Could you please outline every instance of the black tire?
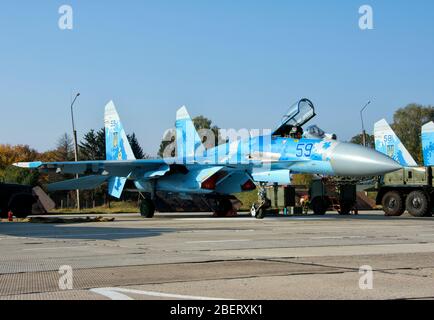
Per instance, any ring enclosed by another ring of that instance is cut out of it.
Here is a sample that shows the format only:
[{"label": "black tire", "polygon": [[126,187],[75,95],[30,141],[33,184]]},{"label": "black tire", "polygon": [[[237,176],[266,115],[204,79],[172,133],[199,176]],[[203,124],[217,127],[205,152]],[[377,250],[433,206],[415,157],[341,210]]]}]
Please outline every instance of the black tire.
[{"label": "black tire", "polygon": [[412,216],[416,217],[420,217],[429,216],[431,215],[429,199],[425,192],[421,191],[417,190],[419,191],[414,191],[410,193],[407,197],[406,202],[406,209]]},{"label": "black tire", "polygon": [[220,202],[220,210],[225,213],[225,214],[233,209],[233,205],[231,200],[227,198],[222,198]]},{"label": "black tire", "polygon": [[219,217],[226,217],[229,211],[233,210],[233,206],[232,201],[228,198],[219,198],[217,204],[217,208],[215,212],[216,216]]},{"label": "black tire", "polygon": [[265,218],[267,210],[263,207],[262,207],[257,210],[256,219],[261,220]]},{"label": "black tire", "polygon": [[9,202],[8,206],[10,211],[12,211],[14,215],[18,218],[24,218],[32,214],[32,207],[36,200],[34,196],[30,194],[24,193],[20,193],[12,196]]},{"label": "black tire", "polygon": [[155,206],[151,200],[149,199],[145,199],[141,201],[140,206],[140,210],[141,216],[145,218],[149,218],[149,219],[154,217],[155,210]]},{"label": "black tire", "polygon": [[340,206],[340,210],[337,212],[341,215],[349,215],[351,212],[351,208],[352,210],[353,205],[348,203],[341,203]]},{"label": "black tire", "polygon": [[315,215],[325,215],[325,214],[327,210],[327,205],[326,200],[320,197],[317,197],[312,200],[311,207]]},{"label": "black tire", "polygon": [[401,216],[404,212],[405,210],[404,205],[404,201],[402,195],[398,192],[394,191],[390,191],[385,194],[382,199],[382,206],[386,216]]}]

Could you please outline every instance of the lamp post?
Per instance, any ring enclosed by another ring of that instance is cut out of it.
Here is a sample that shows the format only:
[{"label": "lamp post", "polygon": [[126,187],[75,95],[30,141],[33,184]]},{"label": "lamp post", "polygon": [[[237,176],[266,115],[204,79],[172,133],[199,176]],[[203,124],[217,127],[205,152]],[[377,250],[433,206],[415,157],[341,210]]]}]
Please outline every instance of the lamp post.
[{"label": "lamp post", "polygon": [[360,113],[361,120],[362,126],[362,142],[364,147],[368,146],[367,145],[366,133],[364,125],[363,116],[363,111],[367,108],[370,103],[371,105],[371,101],[368,101],[361,110]]},{"label": "lamp post", "polygon": [[[77,93],[74,98],[71,104],[71,115],[73,132],[74,146],[74,152],[75,162],[79,161],[78,160],[78,149],[77,136],[77,132],[75,128],[74,118],[73,107],[76,100],[80,95],[80,93]],[[79,211],[81,210],[80,201],[80,194],[78,189],[76,190],[77,202],[77,210]],[[76,179],[80,178],[79,177],[78,173],[77,175],[76,173]]]}]

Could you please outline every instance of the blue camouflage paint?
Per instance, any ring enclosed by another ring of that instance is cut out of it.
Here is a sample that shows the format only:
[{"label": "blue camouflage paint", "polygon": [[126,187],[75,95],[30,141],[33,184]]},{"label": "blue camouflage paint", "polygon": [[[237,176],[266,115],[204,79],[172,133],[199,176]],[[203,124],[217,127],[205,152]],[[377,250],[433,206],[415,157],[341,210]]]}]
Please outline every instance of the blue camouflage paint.
[{"label": "blue camouflage paint", "polygon": [[404,166],[416,166],[417,164],[408,151],[402,143],[399,138],[392,129],[389,125],[385,119],[378,121],[375,125],[375,147],[377,151],[382,153],[388,156],[399,163]]},{"label": "blue camouflage paint", "polygon": [[[310,138],[295,139],[287,137],[264,135],[234,141],[200,152],[195,151],[203,146],[185,107],[178,110],[176,123],[178,156],[173,158],[150,160],[135,160],[124,130],[113,103],[111,101],[106,107],[105,121],[107,161],[94,161],[46,163],[37,162],[16,164],[21,167],[47,169],[56,169],[60,173],[74,170],[78,173],[92,173],[102,176],[101,180],[92,178],[83,180],[88,186],[109,180],[109,193],[115,197],[120,197],[128,179],[133,180],[138,190],[151,193],[158,190],[184,194],[242,191],[242,187],[254,174],[260,182],[290,183],[290,173],[305,173],[325,175],[374,175],[396,170],[400,165],[375,151],[357,146],[328,139]],[[58,189],[68,186],[76,185],[77,181],[70,181],[60,185]],[[205,186],[202,184],[212,177]],[[377,170],[378,165],[383,166]]]},{"label": "blue camouflage paint", "polygon": [[422,144],[424,163],[425,166],[434,166],[434,123],[430,122],[422,127]]}]

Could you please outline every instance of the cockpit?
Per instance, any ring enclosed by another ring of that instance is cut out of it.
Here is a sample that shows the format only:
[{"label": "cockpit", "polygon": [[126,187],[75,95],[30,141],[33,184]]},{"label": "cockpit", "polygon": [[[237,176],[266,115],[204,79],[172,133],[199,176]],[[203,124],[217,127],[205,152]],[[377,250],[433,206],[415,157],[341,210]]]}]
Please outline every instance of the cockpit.
[{"label": "cockpit", "polygon": [[303,131],[302,126],[316,116],[313,103],[307,99],[302,99],[295,103],[290,107],[288,111],[283,117],[280,126],[273,132],[273,136],[290,137],[297,139],[301,139],[303,136]]},{"label": "cockpit", "polygon": [[325,138],[326,135],[324,131],[316,125],[310,125],[305,131],[304,137],[307,138],[317,138],[321,139]]},{"label": "cockpit", "polygon": [[310,126],[304,131],[302,127],[304,125],[316,116],[315,109],[313,104],[310,100],[306,99],[302,99],[295,103],[290,107],[288,111],[283,117],[281,123],[277,129],[273,132],[273,136],[284,137],[289,137],[295,139],[307,138],[316,139],[332,139],[336,140],[336,135],[331,135],[327,134],[321,129],[315,125]]}]

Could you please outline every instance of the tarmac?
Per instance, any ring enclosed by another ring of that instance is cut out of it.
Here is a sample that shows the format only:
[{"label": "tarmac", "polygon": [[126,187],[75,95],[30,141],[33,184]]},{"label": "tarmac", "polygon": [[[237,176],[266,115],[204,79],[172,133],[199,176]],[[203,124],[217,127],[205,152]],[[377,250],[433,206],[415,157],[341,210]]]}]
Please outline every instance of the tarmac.
[{"label": "tarmac", "polygon": [[113,222],[95,222],[74,224],[0,223],[0,300],[77,299],[142,299],[146,300],[163,299],[251,299],[255,300],[292,299],[320,300],[325,299],[434,299],[434,218],[416,218],[406,215],[399,217],[386,217],[379,211],[368,211],[355,216],[340,216],[331,212],[327,216],[271,217],[258,221],[245,214],[235,218],[214,218],[209,214],[156,214],[155,219],[143,219],[137,214],[116,214]]}]

